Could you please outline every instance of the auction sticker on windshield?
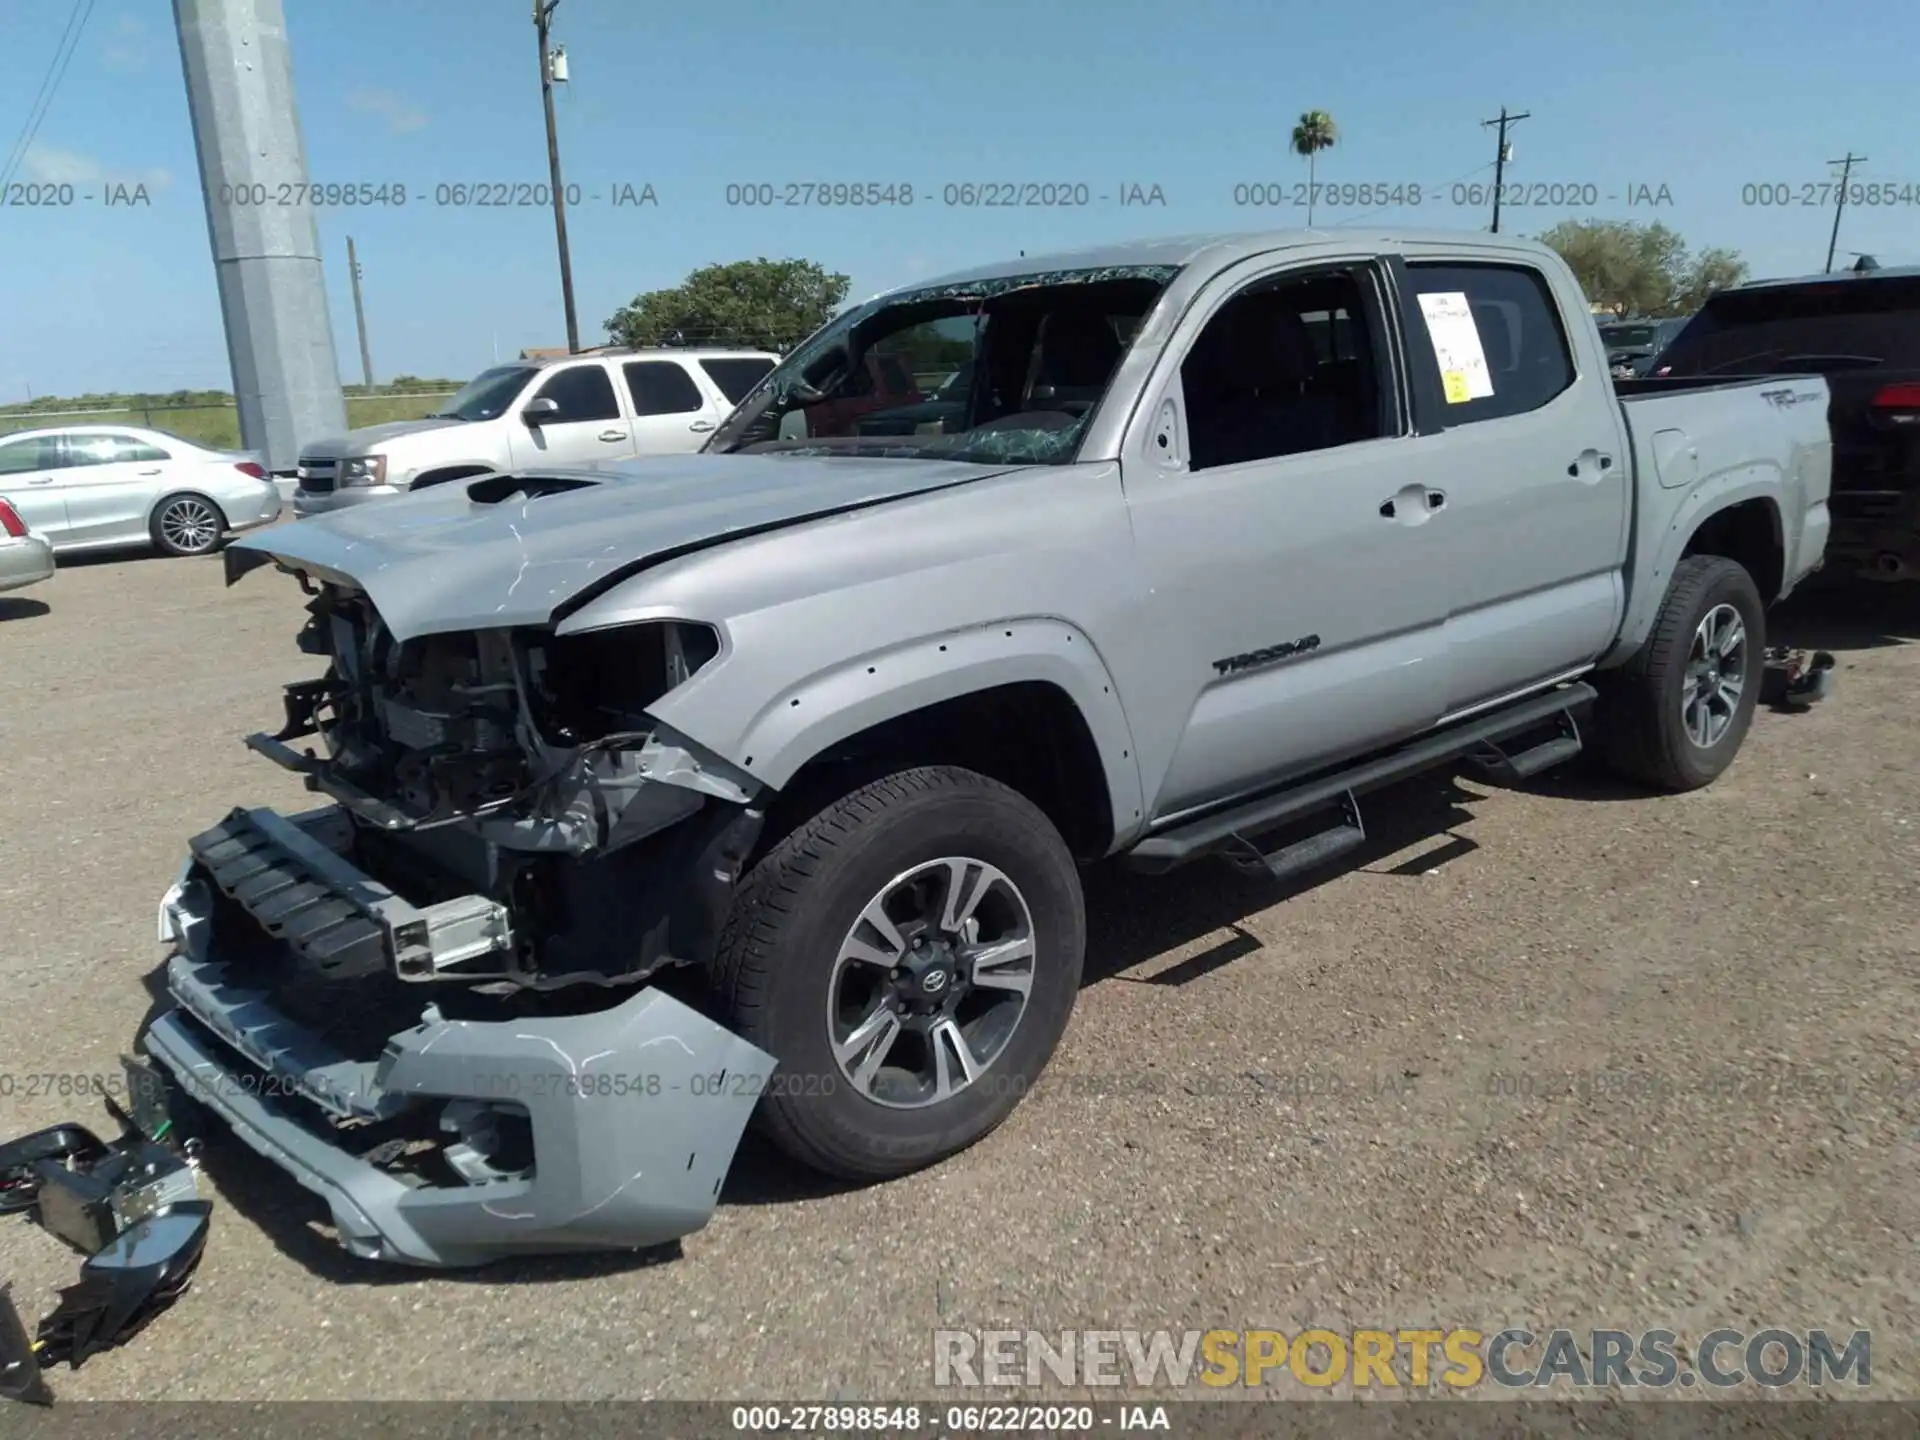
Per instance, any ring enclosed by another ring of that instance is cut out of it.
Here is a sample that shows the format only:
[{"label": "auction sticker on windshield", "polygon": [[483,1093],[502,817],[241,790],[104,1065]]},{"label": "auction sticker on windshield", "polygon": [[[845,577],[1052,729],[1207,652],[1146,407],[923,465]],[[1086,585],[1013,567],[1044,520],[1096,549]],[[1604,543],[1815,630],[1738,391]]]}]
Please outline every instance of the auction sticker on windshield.
[{"label": "auction sticker on windshield", "polygon": [[1465,292],[1421,293],[1418,298],[1441,371],[1446,402],[1452,405],[1490,396],[1495,393],[1479,333]]}]

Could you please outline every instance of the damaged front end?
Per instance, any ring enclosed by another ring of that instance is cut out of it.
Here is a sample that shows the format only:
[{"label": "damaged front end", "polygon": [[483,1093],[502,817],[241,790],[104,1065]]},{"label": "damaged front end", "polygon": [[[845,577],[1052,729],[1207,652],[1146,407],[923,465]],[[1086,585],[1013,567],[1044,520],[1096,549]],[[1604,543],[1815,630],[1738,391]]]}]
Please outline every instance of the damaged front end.
[{"label": "damaged front end", "polygon": [[241,809],[190,842],[190,857],[159,913],[174,1009],[150,1026],[145,1046],[189,1095],[328,1203],[342,1244],[360,1255],[425,1265],[467,1265],[515,1253],[647,1246],[698,1230],[710,1216],[740,1134],[774,1062],[652,981],[708,960],[763,817],[757,781],[651,717],[647,708],[718,655],[721,637],[709,627],[667,620],[565,637],[531,626],[395,638],[363,590],[301,578],[312,597],[300,648],[330,660],[324,676],[286,687],[286,725],[246,741],[334,803],[297,816]]}]

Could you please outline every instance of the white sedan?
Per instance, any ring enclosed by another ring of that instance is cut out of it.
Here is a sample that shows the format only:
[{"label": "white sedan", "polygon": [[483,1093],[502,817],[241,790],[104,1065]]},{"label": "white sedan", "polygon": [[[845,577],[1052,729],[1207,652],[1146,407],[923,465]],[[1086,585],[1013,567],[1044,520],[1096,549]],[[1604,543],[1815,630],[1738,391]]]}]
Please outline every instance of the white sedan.
[{"label": "white sedan", "polygon": [[27,526],[60,553],[148,544],[172,555],[201,555],[217,549],[225,534],[271,522],[281,513],[281,493],[254,453],[212,450],[163,432],[125,426],[73,426],[0,435],[0,490]]}]

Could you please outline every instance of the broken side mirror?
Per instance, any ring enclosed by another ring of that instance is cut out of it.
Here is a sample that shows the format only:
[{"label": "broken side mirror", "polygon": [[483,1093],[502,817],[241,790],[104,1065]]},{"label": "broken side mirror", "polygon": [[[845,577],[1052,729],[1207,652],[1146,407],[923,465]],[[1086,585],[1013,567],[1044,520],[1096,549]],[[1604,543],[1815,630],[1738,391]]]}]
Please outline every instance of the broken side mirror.
[{"label": "broken side mirror", "polygon": [[63,1360],[75,1368],[89,1356],[114,1347],[134,1335],[185,1291],[203,1254],[210,1223],[211,1203],[194,1200],[175,1202],[133,1223],[83,1264],[79,1282],[62,1292],[59,1305],[39,1325],[39,1358],[50,1364]]},{"label": "broken side mirror", "polygon": [[523,422],[531,428],[537,428],[544,424],[558,419],[561,413],[561,408],[556,400],[543,396],[529,401],[520,411]]},{"label": "broken side mirror", "polygon": [[38,1357],[12,1299],[10,1285],[0,1285],[0,1398],[42,1405],[50,1404],[53,1398],[42,1374]]}]

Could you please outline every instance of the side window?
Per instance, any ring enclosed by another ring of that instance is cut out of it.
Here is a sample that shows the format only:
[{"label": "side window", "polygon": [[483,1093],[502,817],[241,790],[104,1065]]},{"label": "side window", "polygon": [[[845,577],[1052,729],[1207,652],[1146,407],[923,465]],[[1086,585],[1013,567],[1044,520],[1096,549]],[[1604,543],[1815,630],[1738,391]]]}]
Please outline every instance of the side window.
[{"label": "side window", "polygon": [[775,363],[771,358],[757,357],[711,358],[699,361],[700,366],[731,403],[737,406],[759,381],[771,371]]},{"label": "side window", "polygon": [[568,367],[557,372],[542,385],[535,398],[550,398],[560,406],[560,412],[550,423],[561,423],[618,420],[620,413],[613,387],[604,367],[598,363]]},{"label": "side window", "polygon": [[636,415],[643,417],[689,413],[705,408],[705,400],[693,379],[677,361],[641,361],[625,364],[623,370]]},{"label": "side window", "polygon": [[66,438],[66,464],[79,467],[108,464],[123,458],[119,453],[120,441],[126,437],[98,434],[69,434]]},{"label": "side window", "polygon": [[50,437],[40,437],[33,439],[0,442],[0,475],[28,473],[63,468],[57,439]]},{"label": "side window", "polygon": [[115,444],[115,460],[130,462],[161,462],[171,458],[167,451],[135,437],[126,435],[117,435],[112,437]]},{"label": "side window", "polygon": [[1440,363],[1445,399],[1444,422],[1449,426],[1516,415],[1540,409],[1573,384],[1575,373],[1570,346],[1545,277],[1532,268],[1504,265],[1409,264],[1408,272]]},{"label": "side window", "polygon": [[1379,437],[1383,432],[1380,380],[1360,282],[1352,273],[1337,273],[1255,282],[1222,305],[1207,323],[1181,365],[1181,378],[1189,437],[1189,467],[1198,470],[1286,456]]}]

